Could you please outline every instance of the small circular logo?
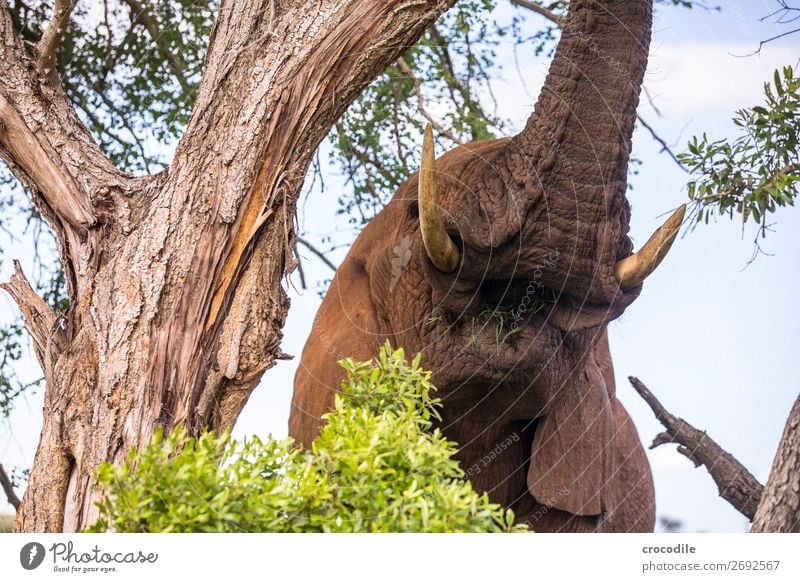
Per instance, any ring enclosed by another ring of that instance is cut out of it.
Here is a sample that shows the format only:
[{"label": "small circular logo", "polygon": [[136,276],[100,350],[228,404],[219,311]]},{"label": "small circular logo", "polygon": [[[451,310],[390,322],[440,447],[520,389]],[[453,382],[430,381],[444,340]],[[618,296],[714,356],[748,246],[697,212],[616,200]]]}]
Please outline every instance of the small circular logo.
[{"label": "small circular logo", "polygon": [[37,542],[30,542],[23,546],[20,552],[20,562],[23,568],[27,570],[33,570],[40,566],[45,557],[45,549],[43,545]]}]

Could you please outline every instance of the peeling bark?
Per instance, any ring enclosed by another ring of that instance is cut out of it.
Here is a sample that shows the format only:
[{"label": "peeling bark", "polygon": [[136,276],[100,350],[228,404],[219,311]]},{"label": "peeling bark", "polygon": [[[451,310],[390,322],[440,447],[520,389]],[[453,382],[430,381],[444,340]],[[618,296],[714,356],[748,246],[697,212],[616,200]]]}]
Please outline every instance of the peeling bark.
[{"label": "peeling bark", "polygon": [[[44,310],[19,272],[6,286],[22,308],[46,373],[44,424],[32,472],[15,524],[17,531],[77,531],[96,519],[94,472],[102,461],[120,462],[130,449],[148,443],[157,426],[169,430],[182,423],[195,435],[204,428],[230,429],[262,375],[282,355],[279,347],[288,301],[280,281],[293,267],[295,202],[314,150],[359,91],[420,36],[426,26],[455,0],[346,0],[302,1],[248,0],[223,2],[212,35],[196,106],[168,172],[137,179],[117,171],[94,143],[57,84],[42,77],[14,34],[6,3],[0,0],[0,155],[26,187],[57,235],[68,275],[71,307],[61,320]],[[56,321],[58,351],[41,344]]]}]

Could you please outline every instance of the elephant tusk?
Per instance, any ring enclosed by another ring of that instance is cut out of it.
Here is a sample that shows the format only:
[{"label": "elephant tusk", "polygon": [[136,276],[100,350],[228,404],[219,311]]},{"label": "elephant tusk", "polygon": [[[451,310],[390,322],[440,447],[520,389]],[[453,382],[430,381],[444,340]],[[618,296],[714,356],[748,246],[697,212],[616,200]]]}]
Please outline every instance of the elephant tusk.
[{"label": "elephant tusk", "polygon": [[437,269],[446,273],[450,273],[456,270],[460,262],[460,251],[447,232],[440,211],[438,195],[436,188],[435,159],[432,126],[428,124],[425,129],[422,150],[422,159],[419,174],[419,184],[418,197],[420,228],[425,249],[428,256]]},{"label": "elephant tusk", "polygon": [[679,230],[685,214],[686,205],[682,204],[673,214],[650,238],[638,252],[617,262],[615,268],[615,273],[622,290],[627,291],[642,283],[659,265],[670,249]]}]

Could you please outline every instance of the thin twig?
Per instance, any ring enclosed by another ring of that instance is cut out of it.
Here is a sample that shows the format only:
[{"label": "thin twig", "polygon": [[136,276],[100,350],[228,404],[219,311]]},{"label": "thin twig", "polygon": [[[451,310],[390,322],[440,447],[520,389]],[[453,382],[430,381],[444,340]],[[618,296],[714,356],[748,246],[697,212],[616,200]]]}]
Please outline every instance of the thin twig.
[{"label": "thin twig", "polygon": [[185,76],[182,64],[173,52],[172,53],[167,42],[156,21],[149,12],[146,7],[137,0],[124,0],[131,10],[134,16],[134,20],[142,23],[155,43],[161,56],[166,60],[172,72],[178,81],[184,93],[187,95],[191,92],[191,86]]},{"label": "thin twig", "polygon": [[325,254],[309,242],[301,237],[297,237],[297,243],[301,244],[314,254],[327,266],[333,271],[336,272],[337,268],[325,255]]},{"label": "thin twig", "polygon": [[631,376],[629,380],[634,388],[650,407],[667,431],[656,436],[650,448],[654,448],[665,443],[677,443],[679,452],[688,458],[697,466],[704,465],[717,485],[720,495],[736,509],[752,521],[764,490],[764,486],[734,457],[723,449],[710,437],[704,431],[700,431],[684,420],[671,414],[639,379]]},{"label": "thin twig", "polygon": [[8,502],[13,506],[15,510],[19,509],[21,502],[19,498],[14,490],[12,482],[5,470],[2,464],[0,464],[0,484],[6,496]]},{"label": "thin twig", "polygon": [[426,120],[430,122],[434,130],[438,133],[446,137],[456,144],[462,145],[463,142],[453,133],[440,125],[430,114],[426,108],[422,94],[420,80],[416,78],[407,62],[401,56],[397,61],[398,67],[404,75],[408,76],[412,81],[415,87],[415,92],[417,99],[417,108],[419,112]]},{"label": "thin twig", "polygon": [[41,38],[37,45],[37,51],[39,55],[37,67],[41,74],[47,77],[53,77],[56,69],[56,56],[64,34],[69,22],[70,14],[78,0],[56,0],[51,19],[43,33]]},{"label": "thin twig", "polygon": [[673,160],[684,172],[689,173],[688,169],[684,165],[677,157],[675,153],[671,149],[664,139],[660,137],[650,125],[637,113],[637,119],[644,128],[648,130],[654,140],[662,146],[660,152],[666,152]]},{"label": "thin twig", "polygon": [[558,25],[561,26],[561,18],[553,12],[535,3],[528,0],[511,0],[511,3],[534,12],[544,17]]},{"label": "thin twig", "polygon": [[[762,50],[765,45],[774,41],[800,32],[800,28],[795,28],[797,29],[790,30],[761,41],[760,41],[758,49],[749,54],[743,56],[749,56],[760,55]],[[735,56],[742,56],[740,55],[732,55]]]}]

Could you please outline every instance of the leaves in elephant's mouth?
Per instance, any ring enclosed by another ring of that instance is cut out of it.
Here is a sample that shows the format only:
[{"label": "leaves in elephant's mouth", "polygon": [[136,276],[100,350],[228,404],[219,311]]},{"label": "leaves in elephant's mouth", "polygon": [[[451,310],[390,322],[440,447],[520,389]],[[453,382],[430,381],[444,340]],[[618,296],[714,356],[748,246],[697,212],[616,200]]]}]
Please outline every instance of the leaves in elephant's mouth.
[{"label": "leaves in elephant's mouth", "polygon": [[558,299],[557,293],[536,281],[527,279],[515,279],[507,280],[487,279],[480,285],[480,291],[485,307],[482,311],[472,318],[472,326],[471,343],[477,341],[477,331],[494,323],[497,346],[507,341],[520,331],[524,325],[530,321],[531,317],[543,309],[556,303]]}]

